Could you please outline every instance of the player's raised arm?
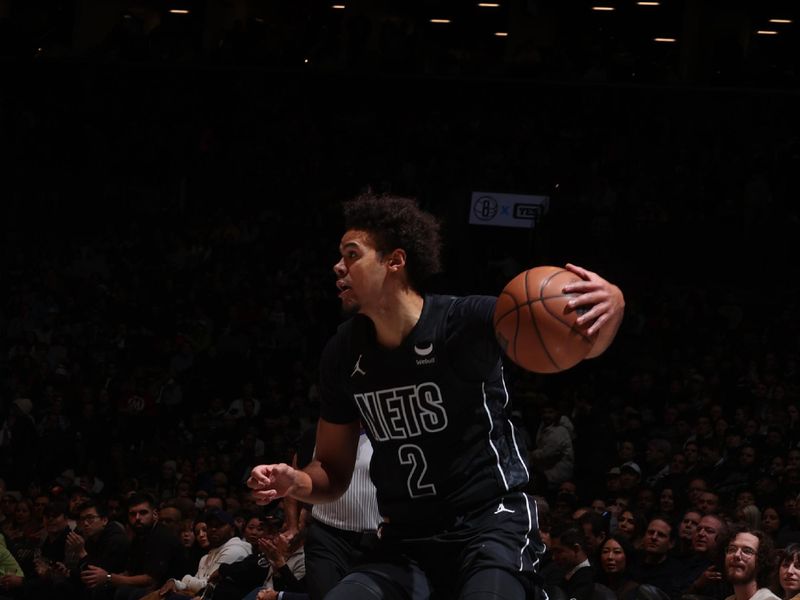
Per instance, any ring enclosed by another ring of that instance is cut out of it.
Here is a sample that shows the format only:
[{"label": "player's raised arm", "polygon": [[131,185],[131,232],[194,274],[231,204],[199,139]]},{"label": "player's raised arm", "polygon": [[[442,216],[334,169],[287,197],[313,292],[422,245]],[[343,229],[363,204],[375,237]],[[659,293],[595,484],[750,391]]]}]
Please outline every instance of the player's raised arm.
[{"label": "player's raised arm", "polygon": [[331,423],[322,419],[318,421],[316,454],[314,460],[303,469],[298,469],[286,464],[259,465],[253,469],[246,484],[253,490],[257,503],[266,504],[278,498],[287,496],[310,503],[319,503],[332,501],[339,497],[348,487],[355,462],[360,428],[358,421],[343,425]]},{"label": "player's raised arm", "polygon": [[588,307],[587,311],[576,320],[579,325],[589,325],[588,335],[597,335],[596,341],[586,358],[592,358],[600,355],[608,348],[615,337],[623,319],[625,302],[622,291],[617,287],[595,273],[573,264],[567,264],[566,268],[580,277],[582,281],[566,284],[563,290],[564,293],[580,294],[570,302],[570,308]]}]

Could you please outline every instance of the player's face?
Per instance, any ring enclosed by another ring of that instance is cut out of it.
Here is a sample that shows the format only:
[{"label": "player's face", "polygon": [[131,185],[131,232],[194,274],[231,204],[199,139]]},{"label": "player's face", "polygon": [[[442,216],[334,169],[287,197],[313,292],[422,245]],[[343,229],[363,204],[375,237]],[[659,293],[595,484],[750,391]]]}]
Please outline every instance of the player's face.
[{"label": "player's face", "polygon": [[334,271],[337,277],[336,284],[338,288],[343,310],[348,313],[354,313],[358,312],[367,313],[375,306],[380,298],[387,272],[386,263],[381,254],[375,248],[371,237],[367,232],[359,230],[348,230],[344,235],[340,244],[341,259],[334,265]]}]

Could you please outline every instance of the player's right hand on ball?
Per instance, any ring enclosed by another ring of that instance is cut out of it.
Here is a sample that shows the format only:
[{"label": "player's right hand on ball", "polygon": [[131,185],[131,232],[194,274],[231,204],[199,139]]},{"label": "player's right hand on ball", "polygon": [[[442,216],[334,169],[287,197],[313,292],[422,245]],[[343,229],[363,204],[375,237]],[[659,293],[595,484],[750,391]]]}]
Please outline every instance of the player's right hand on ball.
[{"label": "player's right hand on ball", "polygon": [[281,463],[272,465],[260,465],[253,468],[247,482],[248,487],[254,490],[253,496],[257,504],[266,505],[278,498],[288,495],[295,482],[296,470],[289,465]]}]

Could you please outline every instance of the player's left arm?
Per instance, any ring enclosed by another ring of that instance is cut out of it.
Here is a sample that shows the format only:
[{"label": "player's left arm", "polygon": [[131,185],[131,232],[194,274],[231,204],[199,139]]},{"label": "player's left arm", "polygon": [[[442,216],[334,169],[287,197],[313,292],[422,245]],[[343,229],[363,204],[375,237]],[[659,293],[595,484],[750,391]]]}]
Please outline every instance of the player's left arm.
[{"label": "player's left arm", "polygon": [[583,308],[587,311],[576,320],[579,325],[589,325],[587,332],[589,336],[596,336],[595,343],[586,358],[595,358],[607,349],[615,338],[623,319],[625,303],[623,294],[619,287],[609,282],[595,273],[587,270],[579,266],[567,263],[566,268],[580,277],[582,281],[566,284],[563,289],[564,294],[577,294],[576,298],[572,299],[569,304],[571,308],[578,309]]}]

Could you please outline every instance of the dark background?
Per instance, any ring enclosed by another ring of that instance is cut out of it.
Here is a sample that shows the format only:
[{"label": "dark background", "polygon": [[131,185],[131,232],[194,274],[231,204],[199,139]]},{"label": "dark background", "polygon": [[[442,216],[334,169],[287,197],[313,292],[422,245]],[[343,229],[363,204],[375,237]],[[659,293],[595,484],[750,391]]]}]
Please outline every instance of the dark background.
[{"label": "dark background", "polygon": [[[50,414],[53,393],[60,394],[73,424],[35,454],[53,453],[12,468],[20,484],[33,472],[47,480],[67,466],[81,470],[94,452],[104,478],[119,488],[142,464],[121,466],[101,451],[114,442],[154,468],[164,457],[229,451],[240,459],[238,478],[248,465],[231,443],[184,441],[184,430],[208,431],[190,415],[239,396],[242,382],[253,381],[259,396],[271,398],[268,431],[282,430],[273,445],[279,457],[314,408],[302,391],[313,385],[319,349],[338,321],[331,267],[339,234],[338,202],[366,188],[413,195],[443,220],[447,261],[437,289],[496,294],[511,276],[528,265],[577,262],[620,284],[628,300],[627,318],[617,342],[605,357],[548,379],[513,373],[521,385],[554,394],[569,411],[578,395],[588,396],[610,414],[628,404],[655,414],[678,395],[694,412],[720,402],[727,408],[760,402],[755,388],[766,380],[796,399],[798,182],[797,3],[665,1],[655,8],[617,0],[601,13],[586,2],[501,0],[499,8],[481,8],[470,2],[347,2],[274,1],[134,2],[3,0],[0,4],[0,132],[2,244],[2,410],[18,397],[32,398],[38,420]],[[551,209],[533,232],[468,226],[469,196],[473,190],[551,195]],[[108,426],[72,449],[85,404],[104,413]],[[167,411],[155,399],[175,376],[183,390],[183,401]],[[150,398],[149,420],[138,421],[123,407],[134,396]],[[248,425],[239,424],[227,437],[241,439]],[[214,325],[202,343],[198,322]],[[537,416],[532,408],[526,425],[534,432]],[[791,24],[768,24],[771,18],[794,19]],[[284,415],[290,423],[286,430],[273,423]],[[674,37],[675,43],[655,43],[655,36]]]}]

